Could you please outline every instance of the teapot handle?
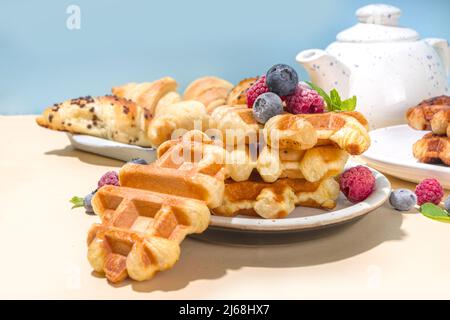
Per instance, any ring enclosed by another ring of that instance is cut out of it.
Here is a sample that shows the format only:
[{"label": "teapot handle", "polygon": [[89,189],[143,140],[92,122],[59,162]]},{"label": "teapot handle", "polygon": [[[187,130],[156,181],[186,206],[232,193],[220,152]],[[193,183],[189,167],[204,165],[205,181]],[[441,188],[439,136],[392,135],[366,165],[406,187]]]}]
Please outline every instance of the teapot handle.
[{"label": "teapot handle", "polygon": [[428,38],[423,40],[435,49],[435,50],[438,54],[445,68],[447,77],[449,75],[450,63],[450,53],[449,46],[447,40],[443,39],[435,38]]}]

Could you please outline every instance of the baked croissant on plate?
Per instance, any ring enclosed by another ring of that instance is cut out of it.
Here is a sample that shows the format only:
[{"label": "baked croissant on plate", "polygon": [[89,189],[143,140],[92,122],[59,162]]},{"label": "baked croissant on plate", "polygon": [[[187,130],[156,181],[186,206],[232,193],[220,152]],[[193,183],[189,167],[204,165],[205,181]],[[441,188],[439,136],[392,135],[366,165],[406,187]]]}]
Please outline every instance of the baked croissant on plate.
[{"label": "baked croissant on plate", "polygon": [[209,117],[202,103],[194,101],[188,101],[180,103],[181,97],[176,91],[177,85],[176,80],[166,77],[150,83],[130,83],[112,88],[113,96],[91,97],[90,96],[66,101],[48,108],[44,111],[43,115],[37,118],[37,124],[50,129],[95,136],[124,143],[137,145],[145,147],[156,147],[171,137],[172,132],[178,129],[193,130],[194,120],[199,120],[203,129],[207,129]]},{"label": "baked croissant on plate", "polygon": [[146,130],[152,119],[150,112],[146,109],[129,100],[113,96],[105,96],[95,97],[88,96],[75,99],[68,100],[48,108],[36,120],[39,125],[54,130],[65,131],[73,133],[90,135],[119,142],[147,147],[151,146],[151,142],[147,134]]},{"label": "baked croissant on plate", "polygon": [[208,113],[210,113],[217,107],[226,104],[226,99],[230,90],[234,87],[232,84],[225,80],[217,77],[210,76],[206,76],[198,79],[189,84],[185,91],[183,96],[183,100],[195,100],[200,102],[204,104]]}]

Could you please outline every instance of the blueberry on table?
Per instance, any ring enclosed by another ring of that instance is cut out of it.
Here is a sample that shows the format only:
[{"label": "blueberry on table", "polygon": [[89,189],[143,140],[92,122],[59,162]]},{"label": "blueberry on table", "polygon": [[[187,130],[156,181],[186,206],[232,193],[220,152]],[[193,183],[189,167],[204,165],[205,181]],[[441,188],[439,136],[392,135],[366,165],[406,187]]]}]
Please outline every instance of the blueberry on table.
[{"label": "blueberry on table", "polygon": [[411,191],[407,189],[398,189],[391,192],[389,199],[391,206],[400,211],[408,211],[413,208],[417,201],[417,198],[415,194]]}]

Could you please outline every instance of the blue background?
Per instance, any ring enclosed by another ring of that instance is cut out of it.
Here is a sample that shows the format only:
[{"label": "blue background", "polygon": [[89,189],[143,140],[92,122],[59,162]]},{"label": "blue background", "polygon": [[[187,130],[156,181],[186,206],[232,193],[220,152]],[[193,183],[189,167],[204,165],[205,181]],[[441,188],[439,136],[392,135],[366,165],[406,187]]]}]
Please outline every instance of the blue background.
[{"label": "blue background", "polygon": [[[324,48],[334,40],[336,33],[356,23],[355,9],[375,1],[336,1],[326,0],[290,1],[286,0],[266,1],[223,0],[219,1],[194,0],[186,1],[95,1],[91,0],[53,1],[46,0],[34,1],[0,0],[0,114],[40,113],[47,105],[81,95],[101,95],[109,92],[112,86],[132,81],[150,81],[168,74],[178,80],[181,90],[192,80],[203,75],[217,75],[235,83],[245,77],[262,74],[272,65],[279,62],[291,64],[306,78],[304,71],[295,62],[295,55],[301,50],[311,48]],[[450,39],[450,0],[407,1],[391,0],[386,3],[400,7],[403,13],[399,23],[417,30],[424,37],[437,37]],[[73,3],[81,8],[81,30],[70,30],[66,27],[67,7]]]}]

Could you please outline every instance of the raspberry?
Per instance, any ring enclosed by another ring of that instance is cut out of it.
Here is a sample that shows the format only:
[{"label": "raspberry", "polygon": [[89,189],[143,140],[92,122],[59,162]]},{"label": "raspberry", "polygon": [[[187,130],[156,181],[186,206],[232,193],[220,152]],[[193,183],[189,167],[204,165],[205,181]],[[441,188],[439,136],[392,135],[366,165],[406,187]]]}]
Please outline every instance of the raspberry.
[{"label": "raspberry", "polygon": [[322,97],[314,90],[308,87],[299,84],[296,89],[294,94],[286,97],[285,99],[286,103],[286,110],[291,113],[295,114],[306,113],[324,113],[324,102]]},{"label": "raspberry", "polygon": [[347,170],[340,176],[339,181],[340,189],[350,202],[355,203],[360,202],[366,199],[373,191],[375,187],[375,179],[371,171],[367,167],[359,165],[354,167]]},{"label": "raspberry", "polygon": [[269,92],[269,90],[266,84],[266,75],[262,76],[257,80],[255,82],[246,92],[247,100],[247,106],[252,109],[254,102],[258,96],[264,93]]},{"label": "raspberry", "polygon": [[417,200],[418,206],[428,202],[434,203],[435,205],[439,205],[440,202],[444,195],[443,188],[437,179],[425,179],[420,183],[416,187],[415,192],[417,196]]},{"label": "raspberry", "polygon": [[100,188],[105,185],[113,185],[118,186],[120,185],[119,182],[118,174],[114,171],[109,171],[102,176],[98,182],[98,188]]}]

